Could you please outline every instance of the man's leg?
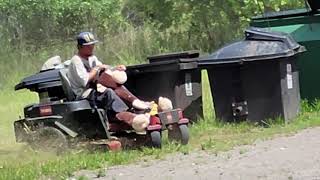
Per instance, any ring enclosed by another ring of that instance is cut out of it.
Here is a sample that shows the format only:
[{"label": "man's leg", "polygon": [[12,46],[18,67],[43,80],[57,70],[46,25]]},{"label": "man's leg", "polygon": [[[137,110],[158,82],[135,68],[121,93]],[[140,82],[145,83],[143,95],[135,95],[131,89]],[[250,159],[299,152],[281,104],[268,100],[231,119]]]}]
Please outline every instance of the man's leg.
[{"label": "man's leg", "polygon": [[98,92],[95,99],[99,107],[103,107],[106,110],[112,110],[117,113],[127,111],[129,108],[122,100],[112,89],[108,88],[102,93],[100,93]]},{"label": "man's leg", "polygon": [[121,99],[112,89],[108,88],[104,93],[99,93],[96,97],[96,102],[99,103],[98,106],[103,107],[107,110],[112,110],[117,113],[116,114],[116,118],[121,121],[122,121],[131,126],[137,131],[135,132],[144,132],[145,128],[148,126],[149,122],[149,116],[148,116],[144,114],[136,114],[129,112],[127,112],[128,108],[128,107]]}]

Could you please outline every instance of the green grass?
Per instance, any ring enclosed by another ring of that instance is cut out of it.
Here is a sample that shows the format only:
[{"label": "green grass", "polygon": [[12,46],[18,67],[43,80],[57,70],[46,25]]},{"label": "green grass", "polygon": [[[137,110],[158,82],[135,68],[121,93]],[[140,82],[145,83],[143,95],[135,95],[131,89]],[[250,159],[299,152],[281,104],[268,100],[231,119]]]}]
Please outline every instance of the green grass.
[{"label": "green grass", "polygon": [[[191,151],[198,151],[205,150],[215,153],[228,150],[236,146],[250,144],[258,140],[263,140],[272,138],[281,135],[290,135],[302,129],[310,127],[319,126],[320,122],[319,114],[320,110],[320,103],[316,102],[311,105],[305,102],[302,103],[302,113],[296,120],[288,124],[283,123],[283,121],[270,122],[270,128],[265,128],[244,122],[237,124],[233,124],[217,122],[214,118],[212,100],[206,72],[203,72],[203,93],[205,117],[199,121],[190,128],[190,142],[188,146],[183,146],[172,144],[165,140],[162,150],[145,148],[138,150],[129,150],[115,153],[101,152],[90,153],[85,151],[77,152],[71,152],[63,156],[57,156],[50,154],[33,152],[24,144],[15,144],[12,123],[22,115],[22,110],[25,105],[30,103],[37,102],[37,95],[28,91],[14,92],[11,90],[3,90],[0,94],[0,112],[1,116],[0,127],[0,179],[33,179],[42,178],[46,179],[50,177],[55,179],[64,179],[72,175],[73,172],[82,169],[97,169],[97,175],[104,175],[100,169],[106,167],[121,164],[132,163],[139,160],[146,161],[153,159],[160,159],[171,153],[179,152],[187,154]],[[238,153],[243,153],[247,150],[243,149]]]},{"label": "green grass", "polygon": [[24,91],[19,92],[19,91],[15,92],[12,90],[3,90],[1,91],[0,92],[0,115],[1,113],[0,120],[0,145],[2,146],[5,144],[9,144],[14,142],[13,129],[13,123],[14,121],[19,119],[20,118],[18,117],[23,115],[23,107],[28,104],[34,103],[38,101],[37,94],[22,90]]}]

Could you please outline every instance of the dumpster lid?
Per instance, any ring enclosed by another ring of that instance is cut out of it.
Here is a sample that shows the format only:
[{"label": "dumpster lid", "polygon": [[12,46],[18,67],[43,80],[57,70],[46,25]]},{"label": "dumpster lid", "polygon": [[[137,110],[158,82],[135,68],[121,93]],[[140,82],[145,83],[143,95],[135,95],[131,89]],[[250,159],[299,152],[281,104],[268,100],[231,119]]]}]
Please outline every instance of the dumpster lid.
[{"label": "dumpster lid", "polygon": [[146,73],[154,72],[171,71],[177,71],[191,69],[196,69],[198,66],[197,61],[200,53],[196,50],[189,50],[191,51],[186,51],[169,53],[151,56],[147,57],[150,63],[127,66],[127,71],[125,71],[129,74]]},{"label": "dumpster lid", "polygon": [[285,18],[301,16],[309,16],[314,14],[317,13],[320,8],[320,1],[318,0],[307,0],[308,4],[310,8],[304,8],[288,10],[275,12],[269,12],[265,13],[262,15],[256,16],[251,19],[255,20],[265,20],[274,19]]},{"label": "dumpster lid", "polygon": [[198,63],[197,62],[198,58],[196,59],[183,59],[167,61],[162,61],[144,64],[142,64],[127,66],[127,68],[126,72],[129,74],[147,73],[154,72],[174,71],[177,71],[191,69],[195,69],[198,67]]},{"label": "dumpster lid", "polygon": [[212,54],[205,57],[199,59],[198,63],[199,65],[214,64],[234,63],[238,62],[249,61],[262,60],[273,59],[292,56],[296,54],[305,50],[304,47],[295,42],[291,36],[285,33],[279,32],[272,32],[268,30],[264,29],[251,27],[245,31],[245,39],[228,45],[218,50]]},{"label": "dumpster lid", "polygon": [[274,19],[285,18],[301,16],[306,16],[310,15],[310,10],[304,8],[302,9],[287,10],[283,11],[271,12],[264,13],[263,15],[259,15],[252,18],[252,20],[269,20]]},{"label": "dumpster lid", "polygon": [[195,50],[189,50],[191,51],[186,51],[178,52],[168,53],[156,55],[150,56],[146,58],[149,60],[149,63],[161,62],[166,61],[179,61],[179,59],[191,59],[199,57],[199,51]]}]

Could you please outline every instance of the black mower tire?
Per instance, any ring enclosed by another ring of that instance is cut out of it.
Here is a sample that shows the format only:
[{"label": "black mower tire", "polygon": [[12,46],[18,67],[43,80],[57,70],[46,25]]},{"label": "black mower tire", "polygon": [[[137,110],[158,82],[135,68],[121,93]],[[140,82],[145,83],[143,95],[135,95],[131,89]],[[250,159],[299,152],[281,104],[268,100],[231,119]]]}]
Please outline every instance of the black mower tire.
[{"label": "black mower tire", "polygon": [[150,131],[151,145],[152,147],[157,148],[161,148],[162,141],[161,136],[161,132],[157,131],[152,131],[151,133]]},{"label": "black mower tire", "polygon": [[65,152],[68,148],[68,141],[66,135],[58,129],[53,127],[44,127],[36,130],[32,136],[32,140],[30,143],[31,146],[34,150],[38,150],[46,152],[53,152],[57,154],[61,154]]},{"label": "black mower tire", "polygon": [[186,124],[181,124],[183,125],[178,125],[172,126],[174,127],[170,130],[168,130],[168,139],[171,141],[173,141],[181,143],[183,145],[184,145],[188,144],[189,140],[189,132],[188,128]]}]

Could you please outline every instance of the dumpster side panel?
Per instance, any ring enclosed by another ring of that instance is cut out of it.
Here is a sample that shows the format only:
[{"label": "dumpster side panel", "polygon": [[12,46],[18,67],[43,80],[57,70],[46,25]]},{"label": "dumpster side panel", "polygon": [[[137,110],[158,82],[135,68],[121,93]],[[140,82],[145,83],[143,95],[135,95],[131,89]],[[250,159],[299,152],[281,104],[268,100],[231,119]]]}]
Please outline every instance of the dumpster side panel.
[{"label": "dumpster side panel", "polygon": [[174,107],[183,109],[185,117],[190,118],[191,121],[195,121],[199,117],[203,117],[202,104],[201,75],[200,70],[193,70],[187,71],[171,71],[153,72],[147,73],[129,74],[127,83],[125,85],[131,92],[139,98],[146,101],[156,101],[157,103],[159,97],[161,96],[169,98],[172,102]]},{"label": "dumpster side panel", "polygon": [[320,64],[319,56],[320,48],[320,41],[314,41],[310,42],[306,42],[300,43],[305,46],[307,50],[308,51],[298,56],[298,60],[297,62],[299,70],[299,73],[301,97],[302,99],[306,99],[310,101],[312,101],[320,98],[320,86],[318,74],[319,74]]},{"label": "dumpster side panel", "polygon": [[201,76],[201,70],[190,70],[188,71],[181,71],[179,74],[179,80],[178,84],[175,88],[175,107],[178,107],[184,109],[184,114],[187,118],[188,117],[193,119],[190,120],[195,121],[197,117],[203,117],[202,93]]},{"label": "dumpster side panel", "polygon": [[282,91],[282,100],[283,104],[284,116],[285,121],[289,121],[296,117],[298,115],[300,108],[300,101],[299,80],[299,75],[295,59],[294,61],[287,59],[280,62],[281,81]]},{"label": "dumpster side panel", "polygon": [[248,103],[248,109],[249,113],[248,116],[248,120],[253,121],[261,122],[261,120],[272,119],[276,118],[283,115],[283,109],[281,99],[280,71],[279,70],[279,62],[275,60],[276,61],[264,61],[260,62],[256,61],[245,64],[243,69],[243,85],[245,94],[245,98]]},{"label": "dumpster side panel", "polygon": [[232,86],[232,74],[229,72],[238,68],[235,66],[230,66],[227,71],[224,66],[212,66],[207,68],[207,70],[209,78],[214,108],[216,116],[217,119],[223,121],[229,121],[229,122],[233,121],[232,109],[231,106],[234,100],[234,90]]},{"label": "dumpster side panel", "polygon": [[217,66],[208,68],[208,72],[214,104],[217,119],[225,121],[234,121],[238,119],[233,116],[232,103],[247,102],[248,113],[247,117],[242,118],[255,122],[262,122],[260,120],[273,119],[283,115],[283,108],[281,100],[281,89],[280,78],[279,61],[255,61],[253,62],[249,62],[242,65],[235,65]]},{"label": "dumpster side panel", "polygon": [[127,88],[135,95],[139,98],[145,101],[157,101],[160,96],[166,97],[172,100],[174,106],[174,100],[175,98],[173,92],[175,88],[174,84],[177,80],[177,72],[158,72],[146,73],[130,75],[126,84]]}]

